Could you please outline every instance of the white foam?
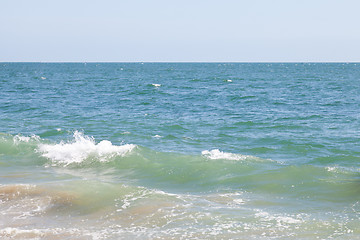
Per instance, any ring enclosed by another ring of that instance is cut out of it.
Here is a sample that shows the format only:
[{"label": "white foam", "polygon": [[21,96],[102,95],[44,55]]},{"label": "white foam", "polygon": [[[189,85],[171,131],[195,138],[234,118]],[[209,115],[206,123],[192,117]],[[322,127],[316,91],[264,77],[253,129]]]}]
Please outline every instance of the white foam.
[{"label": "white foam", "polygon": [[26,230],[15,228],[9,227],[5,227],[7,228],[1,229],[0,236],[12,238],[17,236],[18,237],[22,235],[36,237],[43,237],[44,235],[44,233],[40,230],[36,229],[32,230]]},{"label": "white foam", "polygon": [[90,157],[94,157],[98,159],[102,162],[108,161],[110,157],[119,156],[123,156],[131,151],[137,146],[133,144],[128,144],[120,146],[112,145],[111,141],[105,140],[101,141],[97,145],[93,137],[89,137],[77,131],[74,134],[74,140],[70,142],[61,142],[58,144],[43,144],[39,145],[38,150],[43,156],[53,161],[53,163],[59,163],[67,165],[73,163],[81,163],[86,159]]},{"label": "white foam", "polygon": [[210,159],[216,160],[217,159],[235,160],[244,160],[252,156],[245,155],[223,152],[218,149],[214,149],[210,151],[206,150],[202,151],[202,155]]},{"label": "white foam", "polygon": [[18,135],[17,135],[15,136],[14,137],[14,141],[15,143],[24,142],[28,142],[30,141],[30,137]]},{"label": "white foam", "polygon": [[161,86],[161,84],[152,84],[153,86],[157,88]]},{"label": "white foam", "polygon": [[33,135],[29,137],[28,136],[24,136],[17,134],[19,135],[14,136],[13,140],[16,145],[22,142],[26,142],[27,143],[31,141],[31,140],[38,141],[40,140],[40,137],[36,135]]},{"label": "white foam", "polygon": [[335,167],[326,167],[327,171],[332,172],[337,172],[337,168]]},{"label": "white foam", "polygon": [[118,212],[128,208],[132,204],[137,200],[140,199],[144,198],[145,196],[150,194],[152,192],[145,190],[142,191],[137,193],[132,193],[125,195],[123,200],[122,201],[123,203],[120,208],[116,210]]},{"label": "white foam", "polygon": [[272,215],[267,212],[266,212],[261,211],[257,213],[256,212],[255,217],[257,217],[264,221],[276,221],[277,223],[277,225],[290,224],[294,224],[301,223],[302,221],[301,219],[297,219],[289,216],[286,216]]},{"label": "white foam", "polygon": [[75,228],[54,228],[32,229],[24,229],[13,227],[7,227],[0,230],[0,238],[3,239],[72,239],[82,237],[80,238],[92,237],[91,239],[102,239],[98,237],[96,232],[90,232],[86,230],[83,230]]}]

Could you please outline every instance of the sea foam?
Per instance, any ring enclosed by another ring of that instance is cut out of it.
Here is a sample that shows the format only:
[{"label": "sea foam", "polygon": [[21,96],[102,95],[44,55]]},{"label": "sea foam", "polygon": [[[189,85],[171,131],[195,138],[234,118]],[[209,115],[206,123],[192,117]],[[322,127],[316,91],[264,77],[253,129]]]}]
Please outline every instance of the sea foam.
[{"label": "sea foam", "polygon": [[33,135],[29,137],[30,136],[23,136],[19,134],[15,136],[14,135],[13,140],[15,145],[17,145],[21,143],[22,142],[29,143],[31,141],[39,141],[40,139],[40,137],[36,135]]},{"label": "sea foam", "polygon": [[248,158],[249,158],[253,156],[246,155],[223,152],[218,149],[214,149],[210,151],[206,150],[202,151],[202,155],[210,159],[216,160],[217,159],[235,160],[245,160]]},{"label": "sea foam", "polygon": [[54,163],[58,163],[67,165],[73,163],[81,163],[86,159],[92,157],[97,159],[101,162],[106,162],[111,158],[117,156],[123,156],[132,151],[137,145],[132,144],[120,145],[122,146],[113,145],[109,140],[103,140],[98,143],[96,143],[93,137],[87,136],[80,132],[75,131],[74,136],[74,140],[69,142],[61,142],[58,144],[40,144],[37,151],[41,153],[42,156],[48,158]]}]

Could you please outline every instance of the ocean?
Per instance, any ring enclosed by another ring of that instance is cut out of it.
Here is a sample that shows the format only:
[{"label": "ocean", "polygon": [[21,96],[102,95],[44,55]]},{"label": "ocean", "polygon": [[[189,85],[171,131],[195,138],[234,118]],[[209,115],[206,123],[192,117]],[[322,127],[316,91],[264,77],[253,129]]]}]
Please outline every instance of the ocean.
[{"label": "ocean", "polygon": [[332,239],[360,239],[360,64],[356,63],[0,63],[0,239]]}]

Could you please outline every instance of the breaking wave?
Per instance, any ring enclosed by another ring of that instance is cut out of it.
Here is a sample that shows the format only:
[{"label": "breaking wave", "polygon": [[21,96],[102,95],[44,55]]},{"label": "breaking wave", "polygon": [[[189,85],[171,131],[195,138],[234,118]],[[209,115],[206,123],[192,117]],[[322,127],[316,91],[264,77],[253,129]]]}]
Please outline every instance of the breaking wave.
[{"label": "breaking wave", "polygon": [[75,131],[73,136],[74,140],[67,142],[63,142],[63,141],[58,144],[40,144],[37,150],[44,157],[48,158],[54,163],[58,163],[66,165],[74,163],[80,163],[89,158],[94,158],[99,159],[100,162],[105,162],[114,157],[119,156],[123,156],[132,151],[137,145],[131,144],[127,144],[119,146],[113,144],[107,140],[103,140],[96,144],[94,137],[89,137],[80,132]]},{"label": "breaking wave", "polygon": [[205,150],[201,152],[202,155],[208,158],[213,160],[222,159],[228,160],[243,161],[249,159],[259,159],[255,157],[254,156],[238,154],[233,153],[223,152],[218,149],[214,149],[212,150]]}]

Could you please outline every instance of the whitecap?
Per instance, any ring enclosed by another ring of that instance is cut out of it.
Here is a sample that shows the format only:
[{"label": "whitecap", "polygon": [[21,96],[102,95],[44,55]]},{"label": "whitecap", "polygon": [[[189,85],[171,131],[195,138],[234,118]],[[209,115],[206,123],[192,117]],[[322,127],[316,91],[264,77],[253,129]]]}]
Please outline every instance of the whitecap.
[{"label": "whitecap", "polygon": [[218,149],[214,149],[210,151],[206,150],[202,151],[202,155],[210,159],[216,160],[217,159],[237,160],[244,160],[252,156],[247,155],[237,154],[232,153],[224,152],[223,152]]},{"label": "whitecap", "polygon": [[161,84],[153,84],[151,85],[157,88],[161,86]]},{"label": "whitecap", "polygon": [[26,142],[27,143],[33,140],[35,141],[39,141],[40,139],[40,137],[36,135],[33,135],[29,137],[28,136],[24,136],[17,134],[19,135],[14,136],[13,139],[15,145],[16,143],[16,145],[22,142]]},{"label": "whitecap", "polygon": [[86,159],[90,157],[94,157],[101,162],[106,162],[111,158],[117,156],[123,156],[132,151],[137,145],[132,144],[128,144],[119,146],[113,145],[109,140],[103,140],[98,143],[96,143],[93,137],[89,137],[80,132],[75,131],[74,136],[74,140],[70,142],[61,142],[58,144],[40,144],[37,150],[42,156],[47,158],[51,160],[54,164],[58,163],[67,165],[73,163],[81,163]]},{"label": "whitecap", "polygon": [[326,170],[330,172],[336,172],[337,168],[335,167],[326,167]]}]

